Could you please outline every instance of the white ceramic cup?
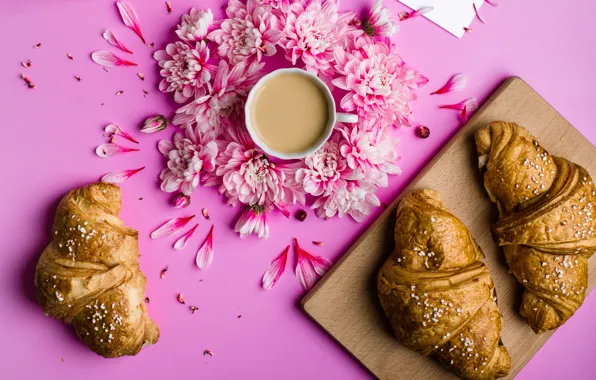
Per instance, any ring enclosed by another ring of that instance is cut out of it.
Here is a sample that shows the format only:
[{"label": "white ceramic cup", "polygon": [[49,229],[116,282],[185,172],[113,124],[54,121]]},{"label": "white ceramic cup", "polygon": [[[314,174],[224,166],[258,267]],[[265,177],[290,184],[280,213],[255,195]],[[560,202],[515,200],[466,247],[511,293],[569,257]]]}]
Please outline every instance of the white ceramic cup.
[{"label": "white ceramic cup", "polygon": [[[324,143],[328,140],[334,128],[336,122],[351,123],[358,123],[358,115],[343,113],[337,113],[334,99],[329,88],[323,81],[313,74],[301,69],[293,68],[286,69],[278,69],[262,77],[256,84],[250,92],[245,105],[245,121],[248,132],[255,143],[267,154],[282,159],[298,159],[303,158],[315,152],[322,147]],[[304,150],[299,152],[287,153],[277,151],[263,142],[252,124],[251,110],[255,95],[263,84],[268,81],[283,73],[294,73],[304,76],[309,80],[316,84],[323,92],[327,102],[329,113],[328,122],[326,126],[325,131],[320,138],[315,144]]]}]

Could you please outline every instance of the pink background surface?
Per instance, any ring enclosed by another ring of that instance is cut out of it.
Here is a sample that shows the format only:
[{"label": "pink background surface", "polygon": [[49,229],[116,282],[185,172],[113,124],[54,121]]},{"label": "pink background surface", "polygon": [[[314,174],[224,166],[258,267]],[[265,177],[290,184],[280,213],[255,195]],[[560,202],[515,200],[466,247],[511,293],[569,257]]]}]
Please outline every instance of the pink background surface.
[{"label": "pink background surface", "polygon": [[[370,374],[302,313],[298,303],[304,293],[293,274],[293,255],[282,281],[269,293],[260,289],[260,278],[272,259],[296,236],[309,251],[336,260],[381,212],[380,208],[361,225],[347,219],[323,222],[310,213],[304,224],[277,214],[271,218],[271,236],[267,242],[251,238],[242,240],[231,230],[240,210],[228,207],[214,189],[198,189],[188,210],[174,210],[169,204],[169,196],[159,190],[157,177],[163,163],[155,143],[173,132],[142,136],[137,129],[146,116],[157,113],[172,115],[175,106],[168,96],[157,91],[159,74],[151,53],[173,39],[173,30],[181,14],[193,6],[211,7],[221,17],[222,0],[172,0],[174,14],[166,15],[164,1],[134,1],[147,41],[155,41],[155,49],[149,49],[120,21],[113,1],[24,0],[4,2],[1,17],[0,101],[3,145],[0,154],[3,169],[0,184],[1,227],[0,284],[0,377],[7,379],[52,378],[70,379],[143,378],[201,378],[206,379],[277,378],[291,379],[320,378],[345,379],[370,378]],[[496,9],[486,5],[482,10],[488,25],[473,21],[473,32],[458,40],[423,18],[403,22],[396,40],[404,59],[432,80],[415,104],[415,120],[430,127],[432,136],[425,141],[416,138],[412,129],[400,130],[402,175],[391,179],[389,188],[380,191],[380,199],[388,204],[459,127],[456,114],[436,106],[474,96],[484,99],[509,75],[520,75],[595,144],[594,103],[596,56],[596,3],[589,0],[575,0],[573,6],[555,0],[502,0]],[[142,167],[147,169],[122,186],[124,198],[123,220],[140,231],[141,265],[148,278],[149,313],[161,327],[161,341],[135,357],[103,360],[80,343],[70,328],[46,316],[34,300],[33,275],[37,258],[49,240],[50,224],[58,200],[70,189],[93,181],[109,171]],[[517,379],[596,379],[593,342],[596,338],[596,296],[592,295],[574,317],[554,335],[519,375]],[[199,217],[200,226],[185,252],[173,251],[174,236],[151,242],[147,234],[169,217],[199,213],[202,206],[210,209],[211,222]],[[141,152],[104,160],[93,155],[94,147],[104,142],[101,128],[113,121],[140,140]],[[107,73],[89,59],[91,51],[101,49],[115,51],[100,36],[105,27],[113,30],[136,54],[119,54],[140,63],[138,68],[113,68]],[[195,253],[213,223],[215,227],[215,260],[209,269],[201,272],[193,265]],[[456,71],[468,74],[470,84],[463,92],[440,97],[427,96]],[[193,315],[175,300],[178,292],[201,310]],[[370,0],[343,0],[342,9],[361,10]],[[19,73],[26,73],[38,87],[34,91],[25,87]],[[406,9],[394,0],[384,1],[396,13]],[[34,65],[27,70],[19,64],[30,57]],[[158,274],[168,264],[170,269],[163,281]],[[322,248],[311,245],[312,239],[326,242]],[[205,349],[213,351],[214,357],[202,356]],[[136,77],[136,72],[145,74],[145,82]],[[74,80],[73,75],[81,75],[81,83]],[[145,98],[141,89],[151,91]],[[39,50],[31,47],[41,41]]]}]

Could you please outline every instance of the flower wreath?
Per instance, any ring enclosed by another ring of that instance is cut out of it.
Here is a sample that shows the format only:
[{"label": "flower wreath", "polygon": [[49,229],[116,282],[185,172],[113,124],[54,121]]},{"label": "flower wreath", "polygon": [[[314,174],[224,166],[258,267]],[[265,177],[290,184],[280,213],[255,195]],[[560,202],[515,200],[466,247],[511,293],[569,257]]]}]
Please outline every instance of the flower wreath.
[{"label": "flower wreath", "polygon": [[[230,205],[243,204],[245,209],[234,228],[243,237],[254,234],[266,239],[269,233],[267,215],[277,209],[289,217],[286,207],[298,203],[305,205],[307,194],[312,198],[311,207],[321,219],[347,215],[360,222],[380,203],[375,193],[377,188],[388,186],[388,176],[401,173],[396,163],[398,140],[393,137],[393,127],[410,126],[411,101],[417,98],[414,91],[429,80],[413,69],[408,69],[389,37],[399,30],[388,10],[377,0],[364,21],[358,20],[354,12],[338,12],[338,0],[249,0],[245,3],[238,0],[229,0],[224,21],[215,21],[211,10],[192,10],[182,17],[176,31],[178,40],[153,54],[161,69],[162,80],[159,87],[162,92],[172,92],[176,102],[184,105],[177,110],[172,123],[182,128],[172,139],[159,141],[158,149],[168,160],[160,175],[163,192],[176,193],[175,206],[187,206],[198,185],[217,186]],[[352,125],[337,124],[331,137],[317,152],[301,160],[282,161],[269,157],[252,141],[244,125],[243,107],[250,89],[264,74],[265,60],[279,51],[284,51],[287,61],[320,77],[336,91],[342,91],[341,109],[359,114],[360,123]]]}]

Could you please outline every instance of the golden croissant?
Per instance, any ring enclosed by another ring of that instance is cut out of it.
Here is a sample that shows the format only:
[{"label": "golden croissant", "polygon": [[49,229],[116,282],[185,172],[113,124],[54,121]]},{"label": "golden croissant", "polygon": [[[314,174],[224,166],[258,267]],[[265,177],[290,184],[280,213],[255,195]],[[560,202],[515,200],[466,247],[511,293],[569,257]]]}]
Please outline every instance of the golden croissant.
[{"label": "golden croissant", "polygon": [[56,213],[52,231],[53,240],[43,252],[37,265],[35,279],[38,300],[48,314],[74,327],[80,339],[98,354],[107,358],[137,354],[142,347],[157,342],[159,335],[159,328],[148,315],[144,300],[146,278],[139,269],[137,231],[124,225],[119,216],[121,208],[121,194],[118,186],[105,183],[96,183],[70,192],[61,200]]},{"label": "golden croissant", "polygon": [[596,190],[590,176],[584,168],[563,158],[552,156],[522,127],[514,123],[494,122],[476,132],[476,144],[481,168],[484,172],[484,185],[492,201],[498,205],[500,222],[493,226],[493,236],[498,245],[503,247],[510,270],[525,289],[522,299],[520,314],[537,334],[559,327],[568,320],[583,303],[588,279],[588,259],[596,249],[595,221],[592,217],[593,207],[596,203]]},{"label": "golden croissant", "polygon": [[504,376],[509,372],[511,365],[510,356],[501,341],[502,316],[498,308],[494,284],[486,267],[480,260],[484,255],[463,223],[442,206],[437,193],[431,190],[422,190],[406,195],[399,204],[395,229],[395,249],[378,273],[378,293],[381,304],[399,342],[410,349],[432,357],[437,360],[446,368],[462,379],[493,379]]}]

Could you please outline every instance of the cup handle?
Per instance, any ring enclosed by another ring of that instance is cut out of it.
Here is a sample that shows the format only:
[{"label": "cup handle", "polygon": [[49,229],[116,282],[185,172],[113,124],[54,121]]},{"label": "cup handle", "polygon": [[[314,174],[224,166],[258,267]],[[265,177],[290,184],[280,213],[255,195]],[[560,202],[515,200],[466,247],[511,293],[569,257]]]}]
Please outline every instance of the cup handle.
[{"label": "cup handle", "polygon": [[346,123],[358,123],[359,119],[358,115],[354,114],[342,113],[337,113],[336,116],[336,120],[337,122]]}]

